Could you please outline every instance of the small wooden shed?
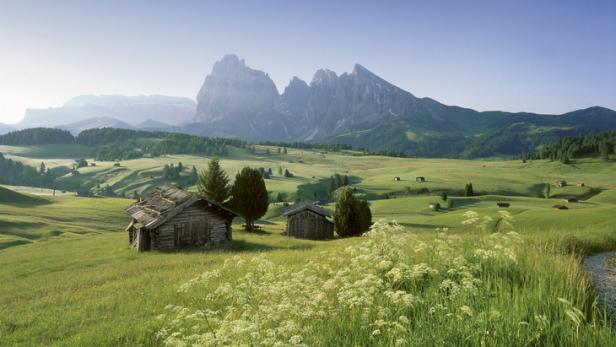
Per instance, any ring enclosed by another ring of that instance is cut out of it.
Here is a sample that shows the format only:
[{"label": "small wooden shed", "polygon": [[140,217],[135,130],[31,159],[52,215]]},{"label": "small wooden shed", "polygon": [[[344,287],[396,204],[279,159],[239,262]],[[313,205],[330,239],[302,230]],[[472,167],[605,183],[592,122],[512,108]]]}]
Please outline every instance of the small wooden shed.
[{"label": "small wooden shed", "polygon": [[417,178],[416,176],[416,182],[417,182],[421,183],[426,181],[426,178],[422,176],[418,176]]},{"label": "small wooden shed", "polygon": [[159,250],[164,251],[170,251],[187,247],[204,246],[232,240],[231,224],[234,217],[238,216],[237,213],[206,197],[191,193],[171,185],[163,185],[147,196],[128,207],[126,211],[131,215],[132,221],[126,229],[129,235],[129,243],[139,251]]},{"label": "small wooden shed", "polygon": [[562,180],[558,180],[557,182],[556,180],[556,186],[560,188],[566,187],[567,185],[567,181]]},{"label": "small wooden shed", "polygon": [[334,223],[327,219],[329,213],[324,209],[314,204],[303,202],[299,202],[287,210],[283,215],[287,217],[286,234],[291,237],[316,240],[324,240],[333,239]]},{"label": "small wooden shed", "polygon": [[441,207],[440,203],[430,202],[432,203],[429,203],[428,207],[431,209],[435,211],[439,211]]},{"label": "small wooden shed", "polygon": [[506,202],[498,202],[496,203],[498,208],[506,208],[510,207],[510,203]]}]

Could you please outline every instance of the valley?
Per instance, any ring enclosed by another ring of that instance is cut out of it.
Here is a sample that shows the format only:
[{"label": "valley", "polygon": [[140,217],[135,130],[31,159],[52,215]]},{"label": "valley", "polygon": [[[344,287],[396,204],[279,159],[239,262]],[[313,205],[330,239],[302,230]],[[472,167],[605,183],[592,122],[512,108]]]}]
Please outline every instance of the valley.
[{"label": "valley", "polygon": [[[160,315],[174,315],[164,307],[180,305],[191,310],[205,305],[198,290],[180,294],[177,290],[201,273],[220,268],[223,277],[230,281],[253,268],[227,268],[226,261],[232,256],[250,263],[255,256],[287,269],[302,269],[307,262],[322,262],[322,256],[341,254],[349,247],[365,247],[366,237],[317,241],[299,240],[280,235],[285,228],[284,203],[292,204],[296,200],[322,200],[326,208],[334,209],[328,198],[329,177],[336,174],[347,175],[357,195],[369,200],[374,221],[397,221],[404,230],[403,235],[415,235],[411,245],[420,242],[435,250],[449,237],[461,241],[451,252],[471,252],[486,241],[501,222],[504,209],[512,216],[514,227],[526,246],[512,246],[518,259],[510,270],[479,271],[475,274],[497,298],[503,294],[500,281],[517,281],[509,271],[520,271],[530,276],[515,285],[510,299],[473,299],[479,306],[490,305],[504,317],[492,329],[499,334],[526,317],[526,310],[543,311],[557,325],[543,337],[553,342],[573,343],[583,338],[567,332],[570,327],[558,298],[566,298],[587,317],[580,327],[582,337],[591,344],[609,342],[612,333],[593,304],[593,290],[581,267],[580,256],[614,249],[616,245],[616,189],[613,178],[616,163],[593,159],[575,159],[569,166],[556,161],[421,159],[366,155],[361,152],[286,148],[286,155],[275,146],[256,145],[252,148],[229,147],[229,153],[221,159],[221,165],[231,179],[244,166],[271,168],[274,176],[264,181],[272,201],[265,216],[256,223],[262,228],[260,233],[246,233],[237,218],[233,227],[233,243],[207,251],[194,251],[138,253],[130,249],[125,228],[130,220],[124,210],[132,201],[133,194],[145,195],[161,184],[183,184],[188,191],[197,189],[186,180],[193,165],[199,171],[205,168],[210,157],[195,155],[166,155],[113,162],[84,158],[97,165],[78,168],[79,174],[68,173],[56,180],[75,186],[109,186],[117,197],[77,197],[73,193],[34,188],[5,186],[0,191],[0,293],[0,336],[9,344],[79,345],[87,344],[156,345],[171,341],[164,331],[185,331]],[[80,145],[59,145],[53,148],[46,146],[3,146],[2,151],[13,160],[36,166],[42,161],[49,167],[70,165],[77,154],[87,154]],[[489,343],[518,343],[535,335],[532,329],[518,336],[509,333],[488,338]],[[486,231],[473,224],[462,224],[470,211],[491,218]],[[164,178],[162,174],[165,165],[181,163],[184,169],[177,180]],[[466,327],[443,333],[440,338],[456,341],[472,327]],[[318,334],[304,337],[334,343],[337,337],[327,335],[326,330],[317,327]],[[422,335],[419,325],[408,335],[427,342],[439,337]],[[475,196],[464,196],[464,186],[473,182]],[[444,261],[433,255],[423,260],[434,266]],[[348,331],[350,322],[343,321],[333,329]],[[432,318],[414,313],[420,326]],[[441,211],[433,211],[427,205],[432,202],[441,202]],[[434,305],[437,301],[426,292],[425,305]],[[569,182],[566,188],[555,187],[557,179]],[[495,202],[509,202],[510,208],[498,209]],[[566,197],[579,197],[578,203],[564,203]],[[452,207],[441,199],[442,192],[448,194]],[[289,170],[293,178],[278,174],[279,170]],[[569,206],[568,210],[554,210],[556,204]],[[547,184],[551,185],[549,198],[545,198]],[[425,177],[425,182],[416,182],[418,176]],[[516,310],[508,311],[513,300]]]}]

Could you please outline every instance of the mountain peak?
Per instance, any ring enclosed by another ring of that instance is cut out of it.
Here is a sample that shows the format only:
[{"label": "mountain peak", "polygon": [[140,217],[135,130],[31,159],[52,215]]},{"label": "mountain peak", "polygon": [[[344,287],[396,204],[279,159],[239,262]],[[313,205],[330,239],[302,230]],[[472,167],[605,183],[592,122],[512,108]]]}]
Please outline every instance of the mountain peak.
[{"label": "mountain peak", "polygon": [[320,69],[315,72],[315,73],[311,82],[310,85],[328,85],[332,84],[336,81],[338,77],[336,73],[333,71],[326,69]]},{"label": "mountain peak", "polygon": [[365,73],[374,74],[371,72],[363,66],[357,63],[355,64],[354,65],[351,74],[353,75],[357,75],[363,73]]}]

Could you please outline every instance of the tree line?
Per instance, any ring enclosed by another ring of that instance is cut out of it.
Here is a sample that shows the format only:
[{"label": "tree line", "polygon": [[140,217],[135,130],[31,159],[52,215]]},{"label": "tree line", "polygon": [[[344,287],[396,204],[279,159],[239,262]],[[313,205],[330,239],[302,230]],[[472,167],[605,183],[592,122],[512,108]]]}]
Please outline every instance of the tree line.
[{"label": "tree line", "polygon": [[56,177],[61,176],[67,172],[58,172],[59,170],[51,170],[42,163],[38,168],[24,164],[18,161],[7,158],[0,152],[0,184],[19,185],[52,188]]},{"label": "tree line", "polygon": [[554,161],[558,160],[568,165],[571,159],[586,157],[600,158],[607,161],[610,160],[610,156],[616,153],[616,131],[609,131],[603,133],[581,136],[570,137],[564,138],[550,145],[545,146],[533,154],[522,155],[522,159],[549,159]]},{"label": "tree line", "polygon": [[75,139],[69,131],[52,128],[31,128],[17,131],[13,131],[0,136],[0,145],[25,146],[30,145],[53,144],[71,144],[75,143]]}]

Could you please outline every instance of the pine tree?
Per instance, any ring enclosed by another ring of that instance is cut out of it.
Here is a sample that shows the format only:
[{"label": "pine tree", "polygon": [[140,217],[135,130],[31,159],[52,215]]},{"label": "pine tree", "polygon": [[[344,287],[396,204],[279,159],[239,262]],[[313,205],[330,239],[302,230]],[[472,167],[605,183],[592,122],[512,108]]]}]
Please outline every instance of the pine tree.
[{"label": "pine tree", "polygon": [[474,192],[472,183],[468,183],[465,187],[465,196],[469,197],[474,196]]},{"label": "pine tree", "polygon": [[197,184],[198,180],[198,173],[196,168],[193,164],[191,171],[191,173],[190,180],[191,184]]},{"label": "pine tree", "polygon": [[230,193],[228,184],[230,183],[227,175],[224,170],[220,167],[219,158],[214,157],[209,161],[207,169],[201,172],[198,178],[198,188],[199,192],[220,203],[224,203],[229,197]]},{"label": "pine tree", "polygon": [[254,221],[263,216],[266,212],[268,208],[268,193],[266,189],[265,182],[259,170],[245,167],[236,175],[235,181],[231,191],[232,196],[231,205],[235,209],[241,214],[245,221],[245,225],[246,231],[250,232],[254,230]]},{"label": "pine tree", "polygon": [[551,190],[551,185],[548,183],[545,184],[544,193],[544,197],[545,199],[549,199],[550,198]]},{"label": "pine tree", "polygon": [[281,176],[283,175],[283,170],[281,166],[279,166],[278,171],[278,175]]},{"label": "pine tree", "polygon": [[285,156],[288,152],[286,147],[284,147],[283,150],[283,154],[285,154]]},{"label": "pine tree", "polygon": [[448,198],[448,194],[446,192],[442,192],[444,193],[441,193],[441,199],[445,202],[446,202]]},{"label": "pine tree", "polygon": [[44,162],[41,162],[40,166],[39,167],[39,172],[41,175],[45,174],[46,170],[46,166],[45,166]]}]

